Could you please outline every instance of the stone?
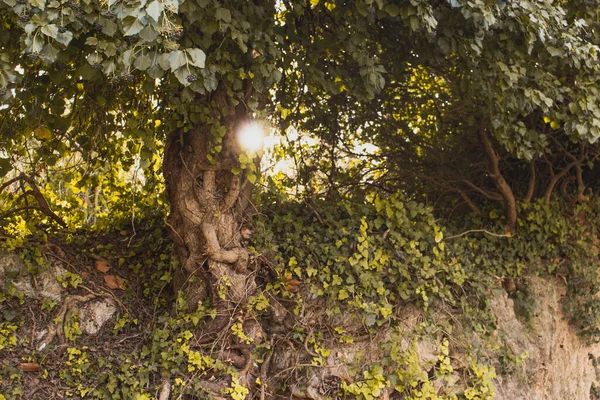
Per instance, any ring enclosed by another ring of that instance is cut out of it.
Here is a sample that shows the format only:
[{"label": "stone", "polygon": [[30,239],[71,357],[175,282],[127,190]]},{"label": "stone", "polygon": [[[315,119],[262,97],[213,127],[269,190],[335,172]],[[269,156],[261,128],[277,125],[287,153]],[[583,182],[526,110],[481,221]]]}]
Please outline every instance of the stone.
[{"label": "stone", "polygon": [[498,335],[516,356],[526,354],[521,370],[508,375],[500,376],[495,380],[496,394],[495,399],[502,400],[520,399],[525,400],[560,399],[589,400],[592,385],[599,383],[593,362],[600,354],[600,344],[587,345],[579,338],[574,328],[570,326],[562,313],[560,300],[566,289],[564,284],[557,280],[545,280],[531,276],[529,289],[536,300],[532,323],[525,325],[516,318],[513,302],[506,293],[496,296],[491,305],[497,319]]},{"label": "stone", "polygon": [[80,328],[83,333],[93,335],[100,331],[104,324],[114,316],[118,310],[114,300],[109,298],[100,298],[102,299],[92,300],[83,305],[79,310],[80,318]]},{"label": "stone", "polygon": [[[59,302],[62,300],[63,288],[57,278],[65,275],[67,271],[57,264],[50,263],[39,273],[34,277],[28,273],[27,268],[22,260],[17,254],[11,253],[4,253],[0,255],[0,288],[6,289],[11,282],[14,285],[19,293],[21,291],[26,298],[37,299],[48,299]],[[33,280],[35,278],[35,285]]]}]

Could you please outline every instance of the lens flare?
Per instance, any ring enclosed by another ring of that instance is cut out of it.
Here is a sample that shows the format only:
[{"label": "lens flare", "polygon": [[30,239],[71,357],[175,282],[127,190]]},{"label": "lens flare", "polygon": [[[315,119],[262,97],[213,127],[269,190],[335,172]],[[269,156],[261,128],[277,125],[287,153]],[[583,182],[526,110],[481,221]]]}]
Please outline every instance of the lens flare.
[{"label": "lens flare", "polygon": [[237,139],[240,144],[245,151],[251,153],[256,153],[263,149],[263,145],[265,133],[263,127],[258,122],[254,121],[250,121],[241,125],[238,130],[237,135]]}]

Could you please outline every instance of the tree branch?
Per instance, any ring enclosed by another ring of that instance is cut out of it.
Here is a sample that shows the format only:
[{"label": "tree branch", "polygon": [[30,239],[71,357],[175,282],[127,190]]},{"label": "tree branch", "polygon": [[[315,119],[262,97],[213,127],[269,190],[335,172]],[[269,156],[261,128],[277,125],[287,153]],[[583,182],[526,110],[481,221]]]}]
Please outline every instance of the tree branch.
[{"label": "tree branch", "polygon": [[557,183],[574,167],[581,164],[585,158],[586,155],[584,143],[580,143],[580,157],[578,158],[574,157],[571,153],[567,152],[567,154],[573,161],[568,164],[558,174],[554,174],[552,170],[552,164],[546,159],[546,161],[550,164],[550,168],[552,173],[552,178],[546,190],[545,195],[545,199],[548,204],[550,202],[551,196]]},{"label": "tree branch", "polygon": [[524,200],[526,203],[530,203],[533,197],[535,189],[536,183],[536,177],[535,160],[531,160],[529,164],[530,177],[528,186],[528,190]]},{"label": "tree branch", "polygon": [[495,183],[498,190],[502,195],[505,205],[505,214],[507,221],[507,228],[511,231],[515,230],[517,225],[517,218],[516,201],[512,189],[503,176],[499,168],[499,158],[498,156],[492,147],[490,139],[486,130],[481,121],[478,128],[478,136],[488,162],[488,170]]},{"label": "tree branch", "polygon": [[462,180],[461,182],[465,184],[480,194],[487,199],[491,200],[502,201],[503,199],[502,195],[500,193],[487,191],[477,186],[470,181],[468,180]]},{"label": "tree branch", "polygon": [[471,210],[478,214],[481,218],[486,218],[486,216],[480,208],[474,203],[473,202],[465,192],[460,189],[456,188],[452,188],[454,189],[449,189],[459,194],[461,197],[467,204]]}]

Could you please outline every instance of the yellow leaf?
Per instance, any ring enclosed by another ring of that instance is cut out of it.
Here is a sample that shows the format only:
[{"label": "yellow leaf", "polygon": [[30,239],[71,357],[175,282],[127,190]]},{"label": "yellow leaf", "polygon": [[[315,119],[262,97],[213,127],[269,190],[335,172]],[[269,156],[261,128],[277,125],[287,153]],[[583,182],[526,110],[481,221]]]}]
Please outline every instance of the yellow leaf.
[{"label": "yellow leaf", "polygon": [[310,2],[313,7],[318,5],[320,1],[321,0],[310,0]]},{"label": "yellow leaf", "polygon": [[558,129],[560,127],[559,123],[555,122],[557,121],[553,121],[550,123],[550,127],[553,129]]},{"label": "yellow leaf", "polygon": [[34,130],[34,135],[39,139],[51,139],[52,137],[52,132],[47,128],[43,126],[40,126]]},{"label": "yellow leaf", "polygon": [[551,122],[551,118],[550,118],[546,116],[544,118],[544,122],[547,123]]}]

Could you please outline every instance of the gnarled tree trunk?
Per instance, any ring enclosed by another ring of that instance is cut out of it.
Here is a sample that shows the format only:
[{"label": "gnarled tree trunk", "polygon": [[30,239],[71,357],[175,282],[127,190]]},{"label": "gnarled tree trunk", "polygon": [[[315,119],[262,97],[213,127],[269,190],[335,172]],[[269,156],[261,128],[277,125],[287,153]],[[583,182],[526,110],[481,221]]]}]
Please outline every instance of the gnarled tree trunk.
[{"label": "gnarled tree trunk", "polygon": [[[227,330],[234,319],[234,310],[242,308],[256,287],[254,276],[249,269],[249,252],[244,248],[241,233],[246,216],[245,209],[248,204],[251,186],[242,174],[232,174],[232,168],[239,167],[239,157],[241,150],[234,136],[237,125],[247,119],[244,106],[234,106],[224,90],[218,89],[211,98],[217,106],[213,108],[213,119],[227,129],[221,144],[223,148],[212,164],[207,159],[211,137],[211,126],[198,126],[186,132],[182,131],[172,132],[166,141],[163,171],[167,187],[167,194],[171,207],[169,221],[181,266],[174,283],[176,290],[184,290],[190,309],[195,309],[200,301],[210,301],[217,310],[217,318],[211,321],[198,332],[197,338],[200,343],[208,343]],[[237,355],[238,363],[234,354],[225,355],[241,368],[249,363],[250,351],[243,351]],[[244,329],[249,337],[259,336],[260,327],[248,321],[242,321]]]}]

